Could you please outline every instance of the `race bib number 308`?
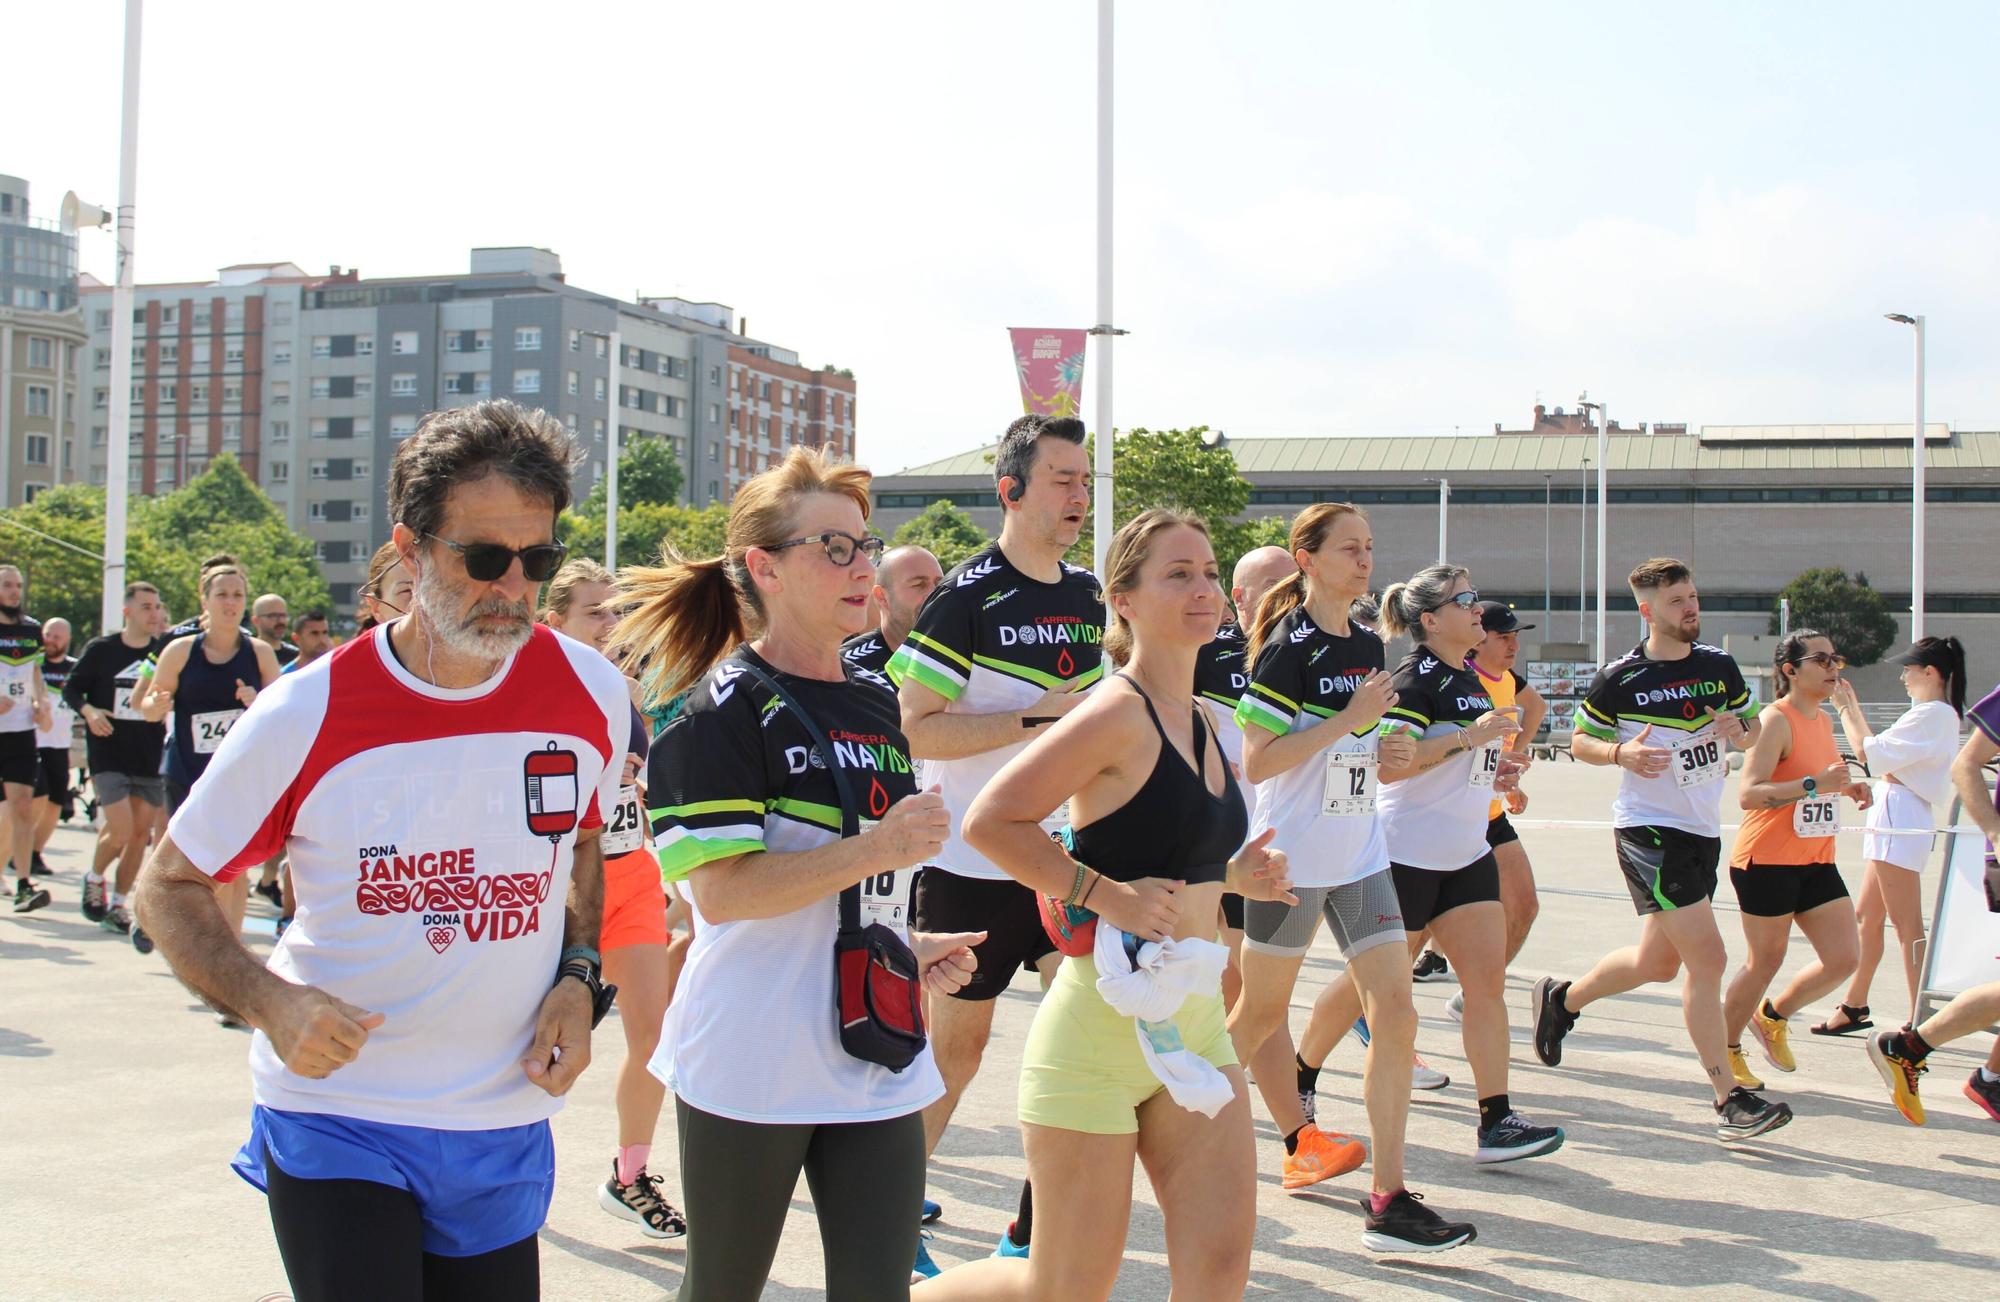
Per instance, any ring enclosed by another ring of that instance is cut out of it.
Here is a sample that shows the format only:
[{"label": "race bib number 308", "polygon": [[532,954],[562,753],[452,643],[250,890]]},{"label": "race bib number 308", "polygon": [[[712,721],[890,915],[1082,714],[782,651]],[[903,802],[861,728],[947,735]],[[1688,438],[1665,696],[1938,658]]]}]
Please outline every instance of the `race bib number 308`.
[{"label": "race bib number 308", "polygon": [[1727,771],[1721,740],[1715,736],[1690,741],[1673,749],[1671,767],[1676,785],[1681,789],[1698,787],[1720,779]]}]

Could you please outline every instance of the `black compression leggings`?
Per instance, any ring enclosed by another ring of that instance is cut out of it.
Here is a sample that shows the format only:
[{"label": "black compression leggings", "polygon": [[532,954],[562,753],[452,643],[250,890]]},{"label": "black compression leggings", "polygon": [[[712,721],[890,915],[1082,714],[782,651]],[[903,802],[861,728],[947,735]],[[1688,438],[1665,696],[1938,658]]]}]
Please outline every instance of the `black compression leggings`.
[{"label": "black compression leggings", "polygon": [[755,1302],[763,1293],[801,1169],[806,1176],[819,1221],[829,1302],[905,1302],[918,1239],[926,1160],[921,1112],[877,1122],[818,1125],[757,1124],[727,1119],[695,1109],[676,1098],[683,1194],[690,1227],[685,1272],[677,1302]]},{"label": "black compression leggings", "polygon": [[474,1257],[452,1257],[423,1252],[419,1206],[410,1191],[369,1181],[350,1179],[297,1179],[280,1170],[267,1147],[264,1158],[268,1200],[275,1235],[296,1302],[346,1302],[364,1298],[372,1302],[531,1302],[539,1297],[538,1241],[533,1234],[512,1244]]}]

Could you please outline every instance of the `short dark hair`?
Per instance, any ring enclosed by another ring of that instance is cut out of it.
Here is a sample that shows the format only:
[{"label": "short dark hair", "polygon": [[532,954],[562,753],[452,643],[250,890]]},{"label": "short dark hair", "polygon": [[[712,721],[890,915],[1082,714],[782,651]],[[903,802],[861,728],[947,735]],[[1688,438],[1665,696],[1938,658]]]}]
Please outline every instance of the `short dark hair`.
[{"label": "short dark hair", "polygon": [[1014,478],[1017,486],[1009,500],[1017,500],[1025,490],[1036,455],[1039,440],[1044,437],[1057,438],[1079,446],[1084,443],[1086,431],[1082,421],[1072,417],[1052,417],[1036,414],[1019,417],[1008,426],[1000,441],[995,458],[996,486],[1002,478]]},{"label": "short dark hair", "polygon": [[142,592],[159,596],[159,590],[154,584],[144,581],[133,581],[127,584],[124,593],[124,600],[129,601]]},{"label": "short dark hair", "polygon": [[1642,594],[1652,593],[1670,585],[1690,580],[1693,572],[1686,564],[1674,558],[1661,557],[1647,560],[1632,570],[1628,577],[1628,583],[1640,600],[1646,599]]},{"label": "short dark hair", "polygon": [[390,519],[421,535],[434,535],[442,525],[446,499],[452,487],[498,473],[527,495],[547,502],[557,517],[571,501],[570,473],[576,455],[566,429],[544,410],[523,408],[505,400],[491,400],[431,413],[395,452],[390,468],[388,492]]},{"label": "short dark hair", "polygon": [[303,612],[294,623],[294,629],[313,622],[330,623],[328,612],[317,607]]}]

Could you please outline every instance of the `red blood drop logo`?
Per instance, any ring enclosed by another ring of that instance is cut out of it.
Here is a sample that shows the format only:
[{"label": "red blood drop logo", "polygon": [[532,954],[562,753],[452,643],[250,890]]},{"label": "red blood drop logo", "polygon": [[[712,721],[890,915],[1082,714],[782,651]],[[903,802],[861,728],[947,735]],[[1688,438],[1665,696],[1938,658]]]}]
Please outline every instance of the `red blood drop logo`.
[{"label": "red blood drop logo", "polygon": [[1074,671],[1074,662],[1066,647],[1059,652],[1056,662],[1057,673],[1064,678],[1070,677]]},{"label": "red blood drop logo", "polygon": [[869,795],[869,808],[871,817],[879,819],[887,812],[890,806],[890,798],[878,779],[871,779]]}]

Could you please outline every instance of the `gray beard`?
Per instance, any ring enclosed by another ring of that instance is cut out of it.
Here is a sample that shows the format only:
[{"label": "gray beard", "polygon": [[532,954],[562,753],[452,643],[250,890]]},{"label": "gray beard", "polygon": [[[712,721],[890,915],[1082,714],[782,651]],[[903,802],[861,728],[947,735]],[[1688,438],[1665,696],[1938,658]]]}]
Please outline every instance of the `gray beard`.
[{"label": "gray beard", "polygon": [[[519,605],[497,598],[483,602],[461,617],[455,613],[459,595],[429,566],[418,576],[414,591],[416,608],[421,612],[432,636],[456,654],[496,663],[524,646],[532,635],[532,612],[525,604]],[[498,631],[484,631],[473,622],[481,616],[500,614],[518,617],[518,622]]]}]

